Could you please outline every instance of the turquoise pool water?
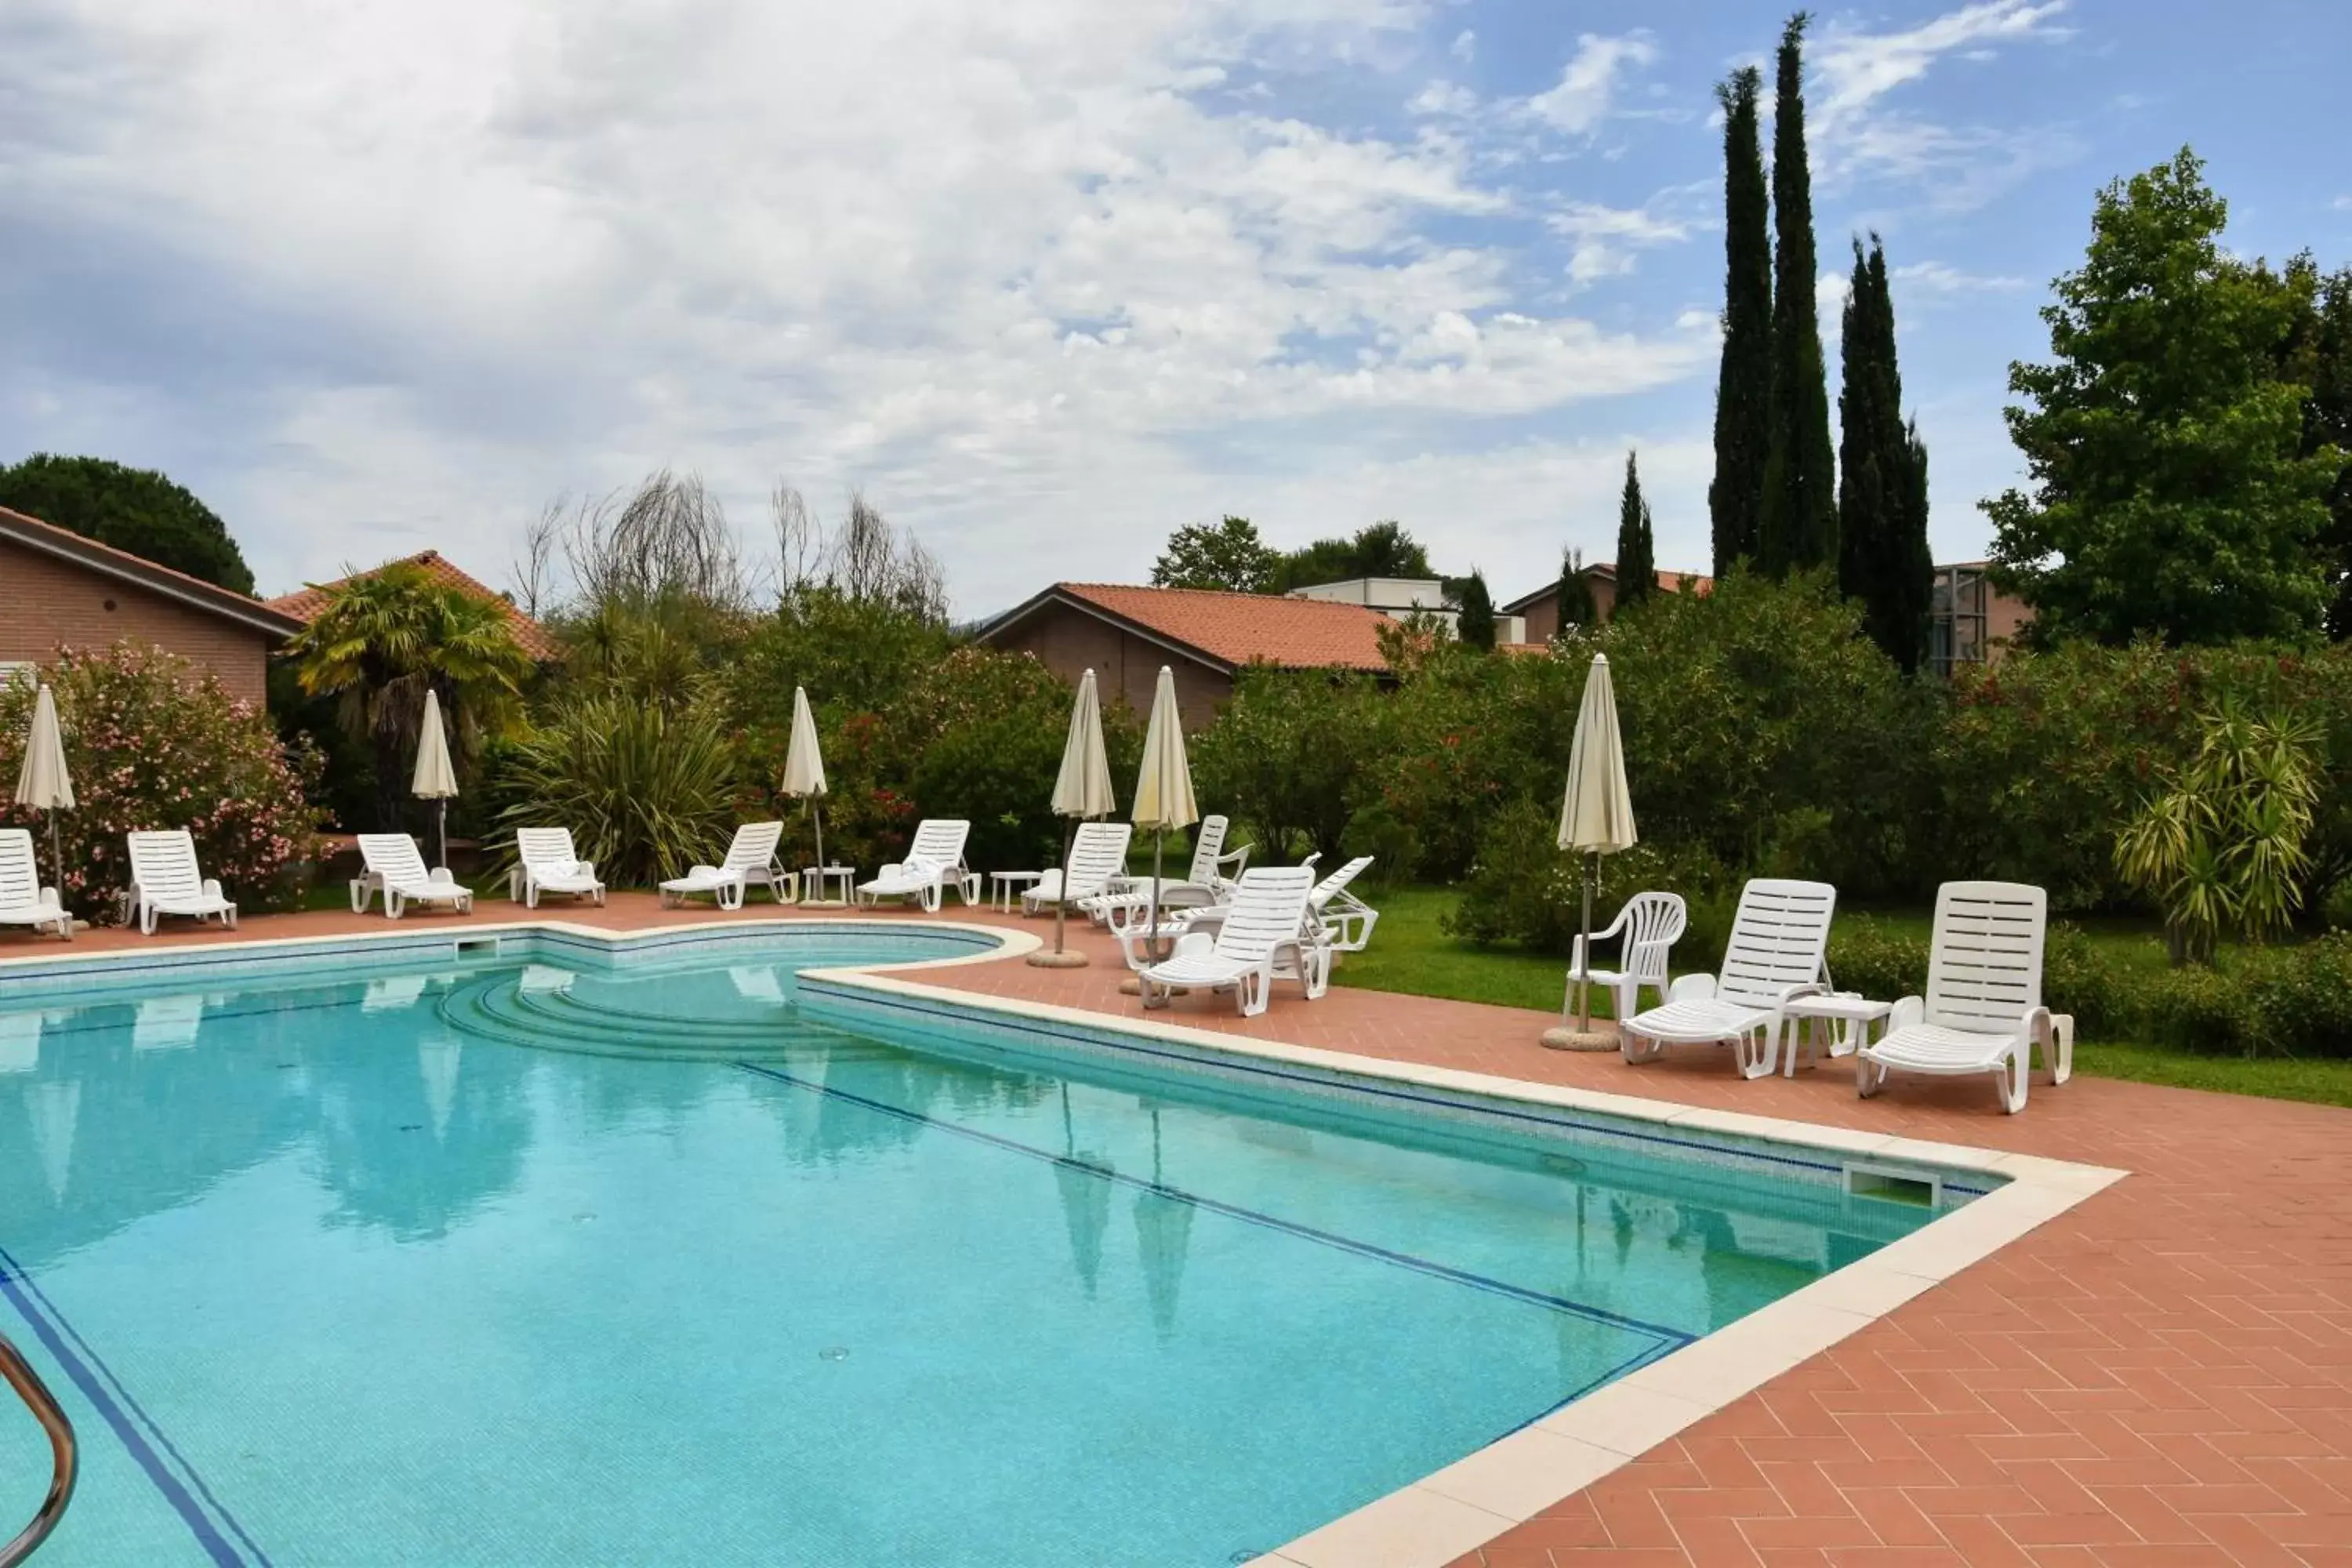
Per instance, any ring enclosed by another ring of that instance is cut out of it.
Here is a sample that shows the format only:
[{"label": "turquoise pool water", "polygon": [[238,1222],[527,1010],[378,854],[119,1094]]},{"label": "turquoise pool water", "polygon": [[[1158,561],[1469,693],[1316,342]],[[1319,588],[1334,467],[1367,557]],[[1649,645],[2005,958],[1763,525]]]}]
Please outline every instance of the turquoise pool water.
[{"label": "turquoise pool water", "polygon": [[[883,936],[656,954],[619,969],[588,959],[433,966],[26,1006],[0,995],[0,1321],[68,1403],[86,1447],[81,1491],[38,1566],[140,1564],[1222,1564],[1244,1560],[1416,1478],[1917,1226],[1926,1212],[1675,1149],[1571,1148],[1556,1138],[1090,1054],[929,1013],[840,1028],[798,994],[796,966],[938,955]],[[0,1534],[30,1513],[47,1477],[46,1447],[14,1404],[0,1406]]]}]

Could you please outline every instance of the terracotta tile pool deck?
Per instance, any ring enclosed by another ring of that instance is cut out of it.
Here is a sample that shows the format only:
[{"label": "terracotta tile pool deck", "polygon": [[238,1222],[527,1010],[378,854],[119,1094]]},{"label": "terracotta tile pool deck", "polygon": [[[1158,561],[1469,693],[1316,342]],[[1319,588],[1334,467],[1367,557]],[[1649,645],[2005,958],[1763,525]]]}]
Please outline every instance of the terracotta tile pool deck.
[{"label": "terracotta tile pool deck", "polygon": [[[2080,1077],[2060,1089],[2038,1081],[2023,1115],[2000,1115],[1990,1082],[1905,1082],[1864,1103],[1841,1061],[1787,1080],[1737,1081],[1723,1052],[1692,1052],[1652,1068],[1542,1049],[1543,1014],[1345,988],[1307,1005],[1284,986],[1265,1016],[1243,1021],[1225,1002],[1187,998],[1157,1018],[1307,1047],[2125,1168],[2133,1174],[1462,1559],[1455,1568],[1549,1568],[1568,1564],[2341,1564],[2352,1568],[2352,1111]],[[1135,1016],[1108,938],[1073,927],[1088,968],[1049,971],[1010,960],[925,973],[927,984]],[[650,897],[620,895],[604,910],[550,906],[542,915],[622,931],[710,920],[709,909],[661,911]],[[383,931],[383,917],[319,912],[247,920],[245,940]],[[87,931],[69,951],[234,940],[207,931],[158,936]],[[1050,937],[1050,924],[951,907],[946,919],[1014,925]],[[530,918],[500,899],[485,899],[477,922]],[[0,957],[65,947],[0,936]],[[747,917],[834,914],[753,905]],[[418,914],[397,930],[463,922]]]}]

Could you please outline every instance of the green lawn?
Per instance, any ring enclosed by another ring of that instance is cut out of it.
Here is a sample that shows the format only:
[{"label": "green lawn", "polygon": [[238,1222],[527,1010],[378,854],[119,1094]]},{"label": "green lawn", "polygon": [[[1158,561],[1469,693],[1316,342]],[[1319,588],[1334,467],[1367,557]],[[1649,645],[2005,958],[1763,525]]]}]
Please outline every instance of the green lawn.
[{"label": "green lawn", "polygon": [[[1365,895],[1381,913],[1374,938],[1366,952],[1347,955],[1333,974],[1339,984],[1554,1011],[1561,1005],[1564,961],[1507,949],[1478,946],[1442,932],[1439,921],[1456,896],[1447,889],[1384,887]],[[2168,1085],[2352,1107],[2352,1060],[2306,1060],[2209,1056],[2124,1043],[2078,1042],[2074,1063],[2082,1073]],[[2130,963],[2160,966],[2166,962],[2161,943],[2145,927],[2115,921],[2087,923],[2092,938]],[[1931,920],[1926,911],[1873,910],[1873,918],[1927,940]],[[1606,1016],[1609,998],[1596,994],[1594,1012]]]}]

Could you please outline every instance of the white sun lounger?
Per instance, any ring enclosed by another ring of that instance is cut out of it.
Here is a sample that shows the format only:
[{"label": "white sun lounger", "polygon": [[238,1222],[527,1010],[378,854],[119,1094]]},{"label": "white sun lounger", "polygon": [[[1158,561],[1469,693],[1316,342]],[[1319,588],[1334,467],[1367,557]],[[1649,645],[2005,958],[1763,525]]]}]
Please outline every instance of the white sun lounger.
[{"label": "white sun lounger", "polygon": [[71,940],[72,918],[61,906],[58,889],[38,884],[33,840],[28,829],[0,829],[0,924],[27,925],[38,931],[45,927],[53,928],[62,939]]},{"label": "white sun lounger", "polygon": [[[1067,870],[1069,896],[1074,905],[1106,889],[1116,878],[1122,876],[1132,833],[1131,824],[1097,821],[1079,823],[1070,851]],[[1050,910],[1062,895],[1064,868],[1048,869],[1034,885],[1022,895],[1025,913]]]},{"label": "white sun lounger", "polygon": [[965,863],[965,847],[971,823],[961,819],[925,819],[920,822],[902,862],[882,866],[877,877],[856,888],[860,900],[870,904],[887,897],[914,897],[924,910],[936,913],[942,906],[946,888],[953,886],[968,906],[978,901],[978,879]]},{"label": "white sun lounger", "polygon": [[131,882],[125,900],[128,912],[134,915],[143,934],[153,934],[159,915],[220,919],[232,931],[236,925],[236,904],[224,896],[217,879],[202,878],[192,837],[186,829],[132,831],[128,836]]},{"label": "white sun lounger", "polygon": [[1620,1024],[1621,1051],[1629,1064],[1654,1060],[1673,1044],[1730,1044],[1743,1078],[1768,1077],[1775,1068],[1783,1029],[1782,1007],[1792,998],[1819,991],[1836,894],[1828,883],[1759,879],[1744,886],[1721,970],[1717,975],[1685,975],[1672,981],[1665,1003]]},{"label": "white sun lounger", "polygon": [[2046,892],[2036,886],[1994,881],[1966,881],[1942,884],[1936,908],[1926,994],[1895,1001],[1884,1038],[1861,1047],[1855,1069],[1858,1094],[1874,1096],[1893,1071],[1937,1076],[1991,1075],[1999,1081],[2006,1111],[2016,1113],[2027,1104],[2032,1053],[2038,1046],[2053,1086],[2070,1078],[2074,1025],[2071,1016],[2051,1014],[2042,999],[2042,962],[2046,939]]},{"label": "white sun lounger", "polygon": [[1314,875],[1311,866],[1246,870],[1213,935],[1204,930],[1180,934],[1169,959],[1144,966],[1137,973],[1145,1007],[1165,1005],[1174,989],[1234,990],[1240,1014],[1253,1016],[1265,1011],[1273,982],[1279,977],[1297,978],[1308,997],[1320,995],[1328,972],[1328,950],[1306,934]]},{"label": "white sun lounger", "polygon": [[457,882],[446,868],[425,868],[415,837],[405,833],[357,835],[358,847],[367,873],[383,890],[386,918],[401,919],[405,903],[448,903],[459,913],[471,913],[473,896],[471,889]]},{"label": "white sun lounger", "polygon": [[542,893],[560,893],[590,898],[600,906],[605,901],[605,887],[596,876],[593,863],[577,859],[571,833],[567,827],[525,828],[515,830],[517,865],[509,873],[509,897],[535,910]]},{"label": "white sun lounger", "polygon": [[[1159,886],[1159,908],[1163,910],[1216,905],[1230,898],[1237,878],[1245,868],[1254,846],[1247,844],[1230,853],[1223,848],[1229,830],[1229,819],[1220,814],[1203,817],[1196,826],[1191,862],[1183,877],[1165,879]],[[1091,917],[1119,926],[1147,918],[1151,900],[1151,884],[1149,877],[1118,878],[1105,892],[1079,901],[1079,906]]]},{"label": "white sun lounger", "polygon": [[689,896],[710,894],[720,910],[740,910],[752,882],[764,884],[777,902],[783,901],[782,887],[792,875],[783,870],[775,853],[784,826],[780,820],[739,825],[719,865],[697,864],[685,876],[666,880],[659,885],[659,901],[665,908],[681,902]]}]

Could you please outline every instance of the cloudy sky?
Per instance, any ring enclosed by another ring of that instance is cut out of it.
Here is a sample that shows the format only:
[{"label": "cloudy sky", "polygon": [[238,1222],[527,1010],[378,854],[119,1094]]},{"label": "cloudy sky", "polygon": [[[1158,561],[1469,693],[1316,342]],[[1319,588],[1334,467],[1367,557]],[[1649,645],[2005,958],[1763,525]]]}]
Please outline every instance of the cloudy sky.
[{"label": "cloudy sky", "polygon": [[[755,544],[772,485],[794,483],[828,516],[858,486],[943,556],[960,615],[996,610],[1055,577],[1140,580],[1171,526],[1238,511],[1282,544],[1393,516],[1507,598],[1549,575],[1566,542],[1608,556],[1623,450],[1641,450],[1667,566],[1702,565],[1721,237],[1713,82],[1775,40],[1780,5],[1540,0],[8,0],[0,6],[0,460],[47,448],[164,468],[228,519],[267,592],[425,546],[504,582],[516,534],[551,496],[598,492],[664,464],[701,473]],[[2239,250],[2352,260],[2352,195],[2336,110],[2352,7],[2239,0],[2224,13],[2183,0],[1931,0],[1821,12],[1810,66],[1823,266],[1843,272],[1849,233],[1875,226],[1895,265],[1907,388],[1931,447],[1938,556],[1980,552],[1979,499],[2014,473],[1999,412],[2007,361],[2037,352],[2046,281],[2079,256],[2094,189],[2193,142],[2232,205]]]}]

